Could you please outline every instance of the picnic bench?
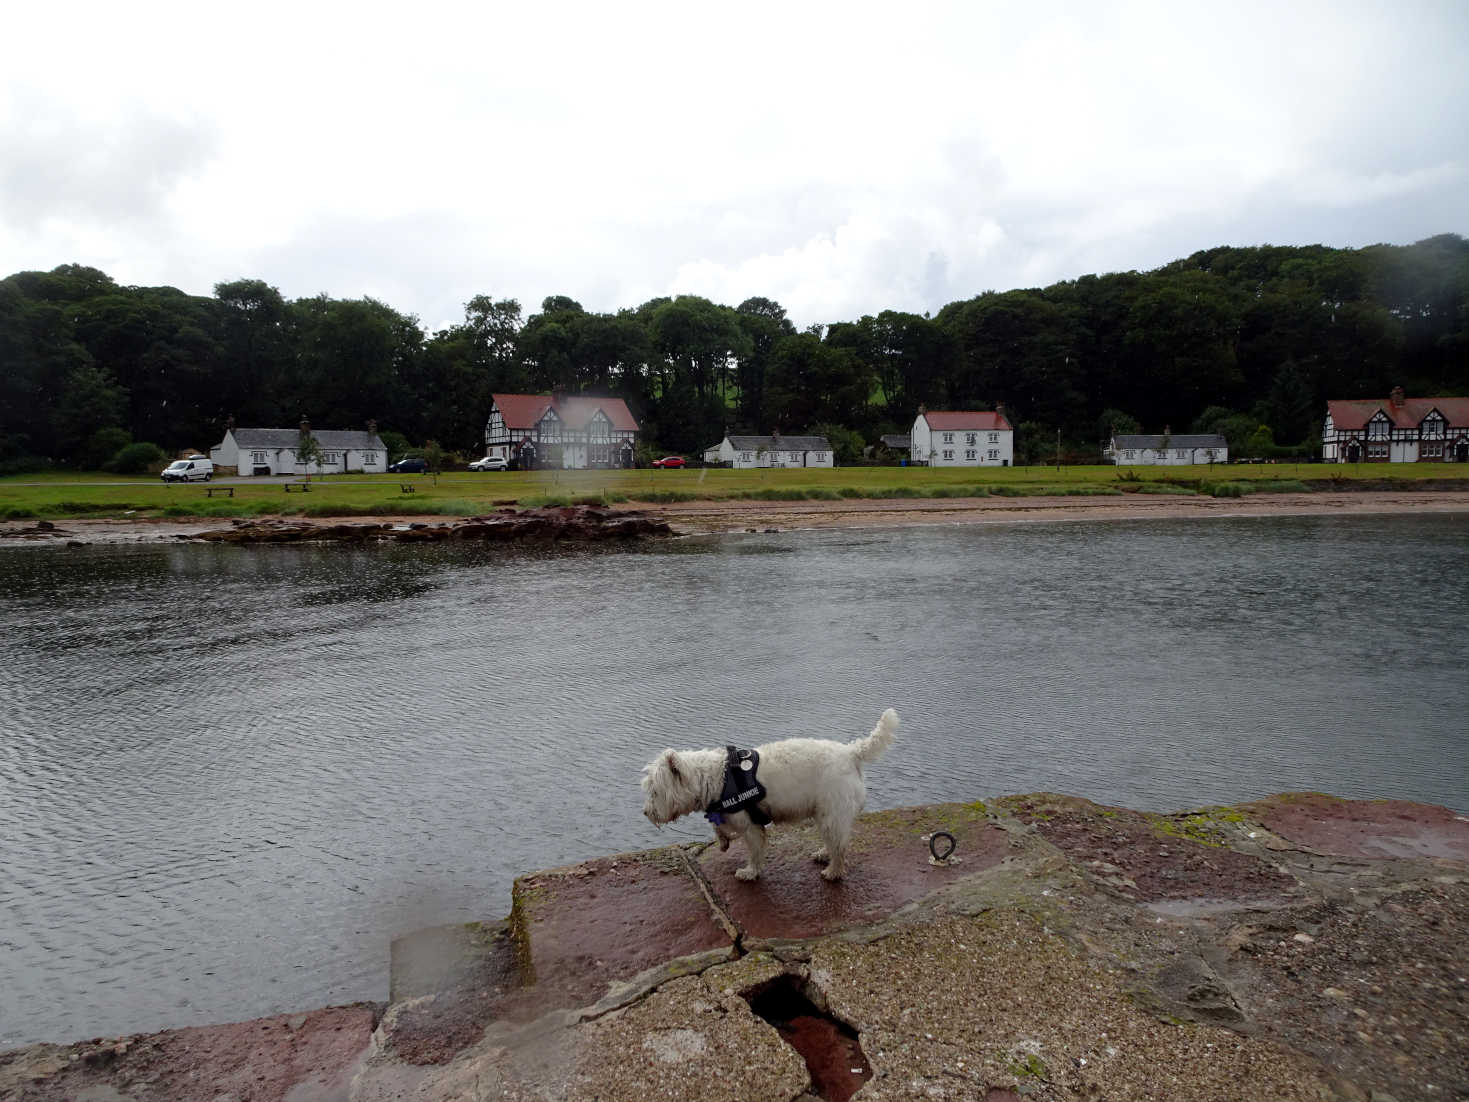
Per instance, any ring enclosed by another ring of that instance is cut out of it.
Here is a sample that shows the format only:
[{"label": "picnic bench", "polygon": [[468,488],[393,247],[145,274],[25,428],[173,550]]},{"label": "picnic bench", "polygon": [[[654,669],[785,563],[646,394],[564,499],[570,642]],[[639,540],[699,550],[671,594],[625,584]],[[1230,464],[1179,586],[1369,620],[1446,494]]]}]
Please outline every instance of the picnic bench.
[{"label": "picnic bench", "polygon": [[233,498],[235,490],[235,486],[205,486],[206,495],[211,498],[217,494],[223,494]]},{"label": "picnic bench", "polygon": [[410,483],[400,483],[400,492],[405,494],[410,493],[416,493],[416,486]]},{"label": "picnic bench", "polygon": [[309,492],[311,488],[309,484],[305,483],[288,483],[284,484],[285,493],[298,492]]}]

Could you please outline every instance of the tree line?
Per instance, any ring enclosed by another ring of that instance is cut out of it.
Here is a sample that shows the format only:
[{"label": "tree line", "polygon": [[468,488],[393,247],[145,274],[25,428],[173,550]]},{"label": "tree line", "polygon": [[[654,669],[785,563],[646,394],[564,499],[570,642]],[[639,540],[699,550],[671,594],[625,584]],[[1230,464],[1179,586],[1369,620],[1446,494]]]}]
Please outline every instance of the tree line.
[{"label": "tree line", "polygon": [[166,287],[121,286],[98,269],[71,264],[0,279],[0,471],[108,465],[128,445],[147,441],[171,452],[217,444],[229,419],[242,426],[290,427],[306,416],[318,427],[355,428],[375,420],[391,443],[478,452],[492,393],[562,391],[623,397],[643,425],[645,439],[669,451],[698,452],[728,432],[827,432],[847,462],[882,433],[907,431],[918,408],[989,409],[1001,402],[1017,432],[1017,463],[1053,458],[1058,434],[1069,457],[1093,462],[1110,431],[1223,431],[1235,452],[1314,447],[1327,398],[1384,396],[1397,384],[1411,395],[1464,394],[1469,386],[1469,241],[1446,233],[1408,246],[1214,247],[1152,271],[1089,275],[1042,288],[983,293],[927,316],[893,310],[798,330],[778,302],[757,296],[732,307],[691,295],[659,298],[611,313],[590,312],[568,296],[550,296],[528,317],[514,298],[473,297],[460,324],[429,334],[415,317],[374,299],[286,298],[262,279],[221,282],[209,298]]}]

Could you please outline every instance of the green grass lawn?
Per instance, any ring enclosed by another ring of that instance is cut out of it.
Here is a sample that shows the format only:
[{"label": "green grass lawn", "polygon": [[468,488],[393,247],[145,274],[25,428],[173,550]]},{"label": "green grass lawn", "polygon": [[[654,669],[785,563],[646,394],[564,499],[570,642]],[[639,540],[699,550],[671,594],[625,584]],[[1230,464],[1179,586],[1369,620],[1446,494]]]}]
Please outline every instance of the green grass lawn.
[{"label": "green grass lawn", "polygon": [[[90,516],[244,516],[266,514],[345,516],[393,513],[462,516],[484,514],[503,504],[534,505],[579,502],[650,502],[752,498],[779,500],[897,497],[1020,496],[1050,494],[1199,493],[1238,497],[1243,493],[1327,488],[1332,482],[1373,481],[1407,486],[1425,479],[1452,480],[1469,489],[1469,464],[1336,465],[1277,463],[1179,467],[1049,466],[977,469],[939,469],[919,467],[859,467],[741,471],[722,469],[503,472],[491,473],[456,472],[439,475],[314,475],[307,493],[287,493],[279,482],[237,481],[234,496],[208,497],[205,489],[230,483],[162,484],[155,475],[129,478],[101,473],[19,475],[0,478],[0,518],[18,519]],[[399,490],[405,484],[416,488],[412,494]]]}]

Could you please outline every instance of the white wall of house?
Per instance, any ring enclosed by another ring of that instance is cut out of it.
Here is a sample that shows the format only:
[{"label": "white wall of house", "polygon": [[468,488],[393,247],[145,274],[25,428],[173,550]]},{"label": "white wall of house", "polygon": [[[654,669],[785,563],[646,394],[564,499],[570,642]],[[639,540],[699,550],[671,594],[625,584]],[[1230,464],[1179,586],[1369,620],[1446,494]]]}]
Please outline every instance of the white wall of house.
[{"label": "white wall of house", "polygon": [[960,467],[1013,466],[1013,430],[937,430],[931,429],[925,417],[920,415],[915,421],[910,435],[912,443],[910,454],[913,460],[937,467]]},{"label": "white wall of house", "polygon": [[386,472],[387,458],[385,449],[332,448],[322,447],[322,460],[306,465],[298,463],[295,449],[291,447],[241,447],[232,431],[227,431],[222,442],[210,449],[210,458],[217,466],[234,467],[240,475],[251,476],[260,468],[268,468],[268,474],[381,473]]},{"label": "white wall of house", "polygon": [[1227,462],[1228,448],[1165,448],[1160,450],[1149,448],[1117,450],[1110,446],[1104,453],[1104,457],[1119,465],[1189,465]]},{"label": "white wall of house", "polygon": [[783,448],[774,446],[765,448],[737,448],[727,435],[719,444],[704,451],[703,458],[707,464],[727,464],[735,469],[784,468],[834,468],[834,451],[830,449],[815,449]]}]

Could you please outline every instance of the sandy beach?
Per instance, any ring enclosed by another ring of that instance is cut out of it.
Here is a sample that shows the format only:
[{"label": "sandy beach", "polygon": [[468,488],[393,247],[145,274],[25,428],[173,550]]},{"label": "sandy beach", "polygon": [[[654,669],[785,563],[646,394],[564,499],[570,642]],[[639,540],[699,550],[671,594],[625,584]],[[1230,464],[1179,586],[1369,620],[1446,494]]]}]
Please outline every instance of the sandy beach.
[{"label": "sandy beach", "polygon": [[[612,507],[618,511],[641,511],[663,518],[678,534],[689,535],[778,530],[1155,519],[1469,512],[1469,491],[1382,491],[1261,494],[1238,498],[1171,495],[1066,496],[1013,498],[857,499],[834,501],[789,501],[711,500],[648,506],[630,503]],[[13,521],[0,527],[0,546],[63,546],[176,542],[231,524],[229,520],[212,518],[82,518],[51,521]],[[293,524],[331,525],[344,523],[449,524],[454,518],[385,515],[378,517],[324,518],[285,517]]]}]

